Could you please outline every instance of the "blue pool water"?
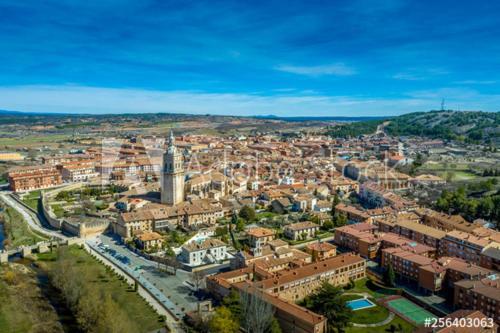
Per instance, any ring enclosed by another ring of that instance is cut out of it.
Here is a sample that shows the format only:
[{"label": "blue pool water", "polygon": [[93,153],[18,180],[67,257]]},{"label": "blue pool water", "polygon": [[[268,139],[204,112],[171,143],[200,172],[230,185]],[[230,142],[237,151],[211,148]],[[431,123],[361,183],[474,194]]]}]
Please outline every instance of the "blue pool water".
[{"label": "blue pool water", "polygon": [[355,300],[349,301],[345,304],[349,307],[354,311],[358,310],[375,306],[375,304],[368,300],[364,298],[363,298]]}]

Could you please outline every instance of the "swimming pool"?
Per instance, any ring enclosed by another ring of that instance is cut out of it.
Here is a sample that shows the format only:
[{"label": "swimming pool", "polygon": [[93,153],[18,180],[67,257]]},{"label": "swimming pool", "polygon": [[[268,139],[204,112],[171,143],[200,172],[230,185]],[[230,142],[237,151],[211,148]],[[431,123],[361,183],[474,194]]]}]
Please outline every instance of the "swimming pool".
[{"label": "swimming pool", "polygon": [[363,309],[373,307],[376,305],[369,300],[365,298],[355,300],[349,301],[345,304],[349,307],[354,311]]}]

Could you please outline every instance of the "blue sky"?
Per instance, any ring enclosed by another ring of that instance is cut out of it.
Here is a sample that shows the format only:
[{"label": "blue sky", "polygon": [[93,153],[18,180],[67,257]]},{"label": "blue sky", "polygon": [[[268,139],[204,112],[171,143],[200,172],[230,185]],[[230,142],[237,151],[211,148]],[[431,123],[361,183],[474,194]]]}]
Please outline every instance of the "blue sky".
[{"label": "blue sky", "polygon": [[447,107],[454,109],[496,111],[500,109],[500,1],[331,0],[327,1],[171,1],[164,0],[38,1],[0,0],[0,109],[29,111],[111,113],[136,112],[168,112],[252,115],[256,114],[334,116],[390,115],[440,108],[441,99],[445,98]]}]

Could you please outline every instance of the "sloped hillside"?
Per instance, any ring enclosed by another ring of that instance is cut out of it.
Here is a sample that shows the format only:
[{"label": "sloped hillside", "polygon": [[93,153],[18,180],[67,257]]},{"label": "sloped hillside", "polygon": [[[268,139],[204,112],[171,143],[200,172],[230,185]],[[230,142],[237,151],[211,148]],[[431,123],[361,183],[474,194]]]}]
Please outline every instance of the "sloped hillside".
[{"label": "sloped hillside", "polygon": [[388,134],[395,135],[417,135],[445,139],[452,139],[476,141],[490,141],[500,136],[500,112],[494,112],[451,111],[431,111],[429,112],[423,112],[411,113],[390,119],[390,123],[385,128]]}]

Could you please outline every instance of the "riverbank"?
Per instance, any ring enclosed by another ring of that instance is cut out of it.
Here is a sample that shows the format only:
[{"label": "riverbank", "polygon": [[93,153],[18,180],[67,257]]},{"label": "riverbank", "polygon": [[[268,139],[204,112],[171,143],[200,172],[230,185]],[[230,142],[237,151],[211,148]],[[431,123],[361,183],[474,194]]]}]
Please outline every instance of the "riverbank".
[{"label": "riverbank", "polygon": [[47,297],[45,296],[37,278],[36,272],[28,266],[16,263],[11,263],[4,265],[0,268],[0,332],[15,332],[22,333],[26,332],[35,333],[61,333],[65,331],[60,321],[58,314]]},{"label": "riverbank", "polygon": [[85,251],[76,246],[60,248],[57,252],[38,255],[38,264],[49,273],[53,285],[60,289],[70,308],[75,309],[75,315],[79,323],[88,323],[96,321],[95,324],[101,326],[97,332],[107,332],[116,329],[122,333],[151,332],[161,328],[164,320],[142,299],[140,295],[122,279],[96,260]]}]

